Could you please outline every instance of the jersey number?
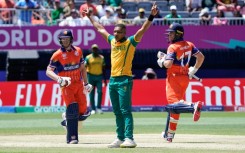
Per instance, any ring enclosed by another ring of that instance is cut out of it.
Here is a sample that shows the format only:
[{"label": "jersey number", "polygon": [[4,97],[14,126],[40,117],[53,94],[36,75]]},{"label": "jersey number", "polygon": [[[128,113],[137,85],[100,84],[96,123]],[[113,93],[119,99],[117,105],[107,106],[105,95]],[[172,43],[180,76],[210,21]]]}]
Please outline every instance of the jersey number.
[{"label": "jersey number", "polygon": [[181,67],[188,66],[190,61],[191,55],[191,51],[186,51],[188,52],[184,52],[181,56],[180,58],[181,62],[181,66],[183,66]]}]

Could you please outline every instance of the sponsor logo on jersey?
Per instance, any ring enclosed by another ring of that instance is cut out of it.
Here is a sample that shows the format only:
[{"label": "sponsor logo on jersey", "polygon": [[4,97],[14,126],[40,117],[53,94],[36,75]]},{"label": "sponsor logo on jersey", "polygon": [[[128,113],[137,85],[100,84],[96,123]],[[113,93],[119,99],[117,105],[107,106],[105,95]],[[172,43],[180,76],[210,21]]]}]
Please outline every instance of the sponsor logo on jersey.
[{"label": "sponsor logo on jersey", "polygon": [[70,70],[78,69],[79,68],[79,64],[75,64],[77,65],[65,66],[64,65],[64,69],[65,71]]}]

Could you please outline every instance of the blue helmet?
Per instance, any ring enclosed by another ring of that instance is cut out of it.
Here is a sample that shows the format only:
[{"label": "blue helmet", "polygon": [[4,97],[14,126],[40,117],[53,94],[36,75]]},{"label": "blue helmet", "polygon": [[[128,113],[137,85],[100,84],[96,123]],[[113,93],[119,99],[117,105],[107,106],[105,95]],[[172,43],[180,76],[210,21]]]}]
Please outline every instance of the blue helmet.
[{"label": "blue helmet", "polygon": [[165,30],[168,32],[174,31],[175,32],[178,34],[180,34],[184,35],[184,29],[182,25],[178,23],[172,23],[169,28],[170,29]]},{"label": "blue helmet", "polygon": [[63,30],[62,30],[59,35],[58,38],[61,45],[62,45],[62,43],[61,39],[64,38],[70,38],[70,44],[74,43],[73,42],[73,35],[71,30],[67,29]]},{"label": "blue helmet", "polygon": [[184,33],[184,29],[182,25],[178,23],[174,23],[176,22],[172,23],[169,27],[170,28],[165,31],[168,32],[175,32],[175,37],[173,41],[175,41],[179,39],[183,39]]}]

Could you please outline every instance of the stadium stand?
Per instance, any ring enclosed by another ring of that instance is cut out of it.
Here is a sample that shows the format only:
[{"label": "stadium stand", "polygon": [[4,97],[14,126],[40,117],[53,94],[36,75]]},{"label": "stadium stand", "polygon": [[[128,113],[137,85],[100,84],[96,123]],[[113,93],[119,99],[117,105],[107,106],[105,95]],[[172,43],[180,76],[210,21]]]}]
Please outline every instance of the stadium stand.
[{"label": "stadium stand", "polygon": [[169,14],[169,11],[162,11],[159,13],[163,16],[161,17],[164,17]]},{"label": "stadium stand", "polygon": [[209,12],[209,14],[210,14],[212,18],[216,16],[217,12],[213,11]]},{"label": "stadium stand", "polygon": [[200,11],[195,11],[197,12],[192,12],[191,15],[192,18],[199,18]]},{"label": "stadium stand", "polygon": [[180,11],[186,11],[185,1],[183,0],[179,0],[181,1],[171,1],[169,2],[169,6],[174,5],[178,6],[177,7],[177,10]]},{"label": "stadium stand", "polygon": [[245,1],[243,0],[237,0],[237,4],[241,6],[245,5]]},{"label": "stadium stand", "polygon": [[127,13],[127,17],[128,19],[132,19],[137,16],[138,16],[139,13],[136,11],[128,11]]},{"label": "stadium stand", "polygon": [[190,13],[186,11],[180,11],[176,12],[180,15],[181,15],[182,18],[189,18],[190,17]]},{"label": "stadium stand", "polygon": [[152,5],[152,3],[150,2],[139,2],[137,6],[138,9],[142,8],[146,11],[151,11]]},{"label": "stadium stand", "polygon": [[169,9],[168,2],[166,1],[160,1],[155,3],[157,4],[157,5],[160,11],[169,11]]},{"label": "stadium stand", "polygon": [[82,0],[78,1],[74,3],[75,5],[75,9],[80,10],[80,6],[86,2],[87,1],[80,1]]},{"label": "stadium stand", "polygon": [[137,3],[135,2],[123,2],[122,5],[122,7],[126,12],[131,11],[137,11]]}]

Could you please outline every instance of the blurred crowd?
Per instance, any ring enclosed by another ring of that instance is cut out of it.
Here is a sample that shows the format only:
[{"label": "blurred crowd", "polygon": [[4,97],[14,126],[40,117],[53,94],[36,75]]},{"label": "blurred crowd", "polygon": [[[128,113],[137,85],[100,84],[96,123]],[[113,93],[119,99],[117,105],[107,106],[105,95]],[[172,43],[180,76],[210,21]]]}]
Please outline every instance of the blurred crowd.
[{"label": "blurred crowd", "polygon": [[[0,0],[0,25],[48,25],[50,26],[54,25],[65,26],[90,26],[91,24],[87,17],[83,15],[83,11],[87,9],[93,13],[94,19],[104,25],[113,25],[117,23],[124,23],[130,25],[141,25],[147,18],[149,14],[150,5],[153,0]],[[204,25],[233,25],[237,23],[240,25],[244,25],[245,13],[245,4],[244,0],[157,0],[155,4],[159,4],[159,11],[153,23],[155,25],[169,25],[176,20],[181,23],[183,18],[193,18],[198,19],[199,24]],[[233,24],[229,19],[231,18],[235,19]],[[145,5],[138,5],[143,4]]]}]

